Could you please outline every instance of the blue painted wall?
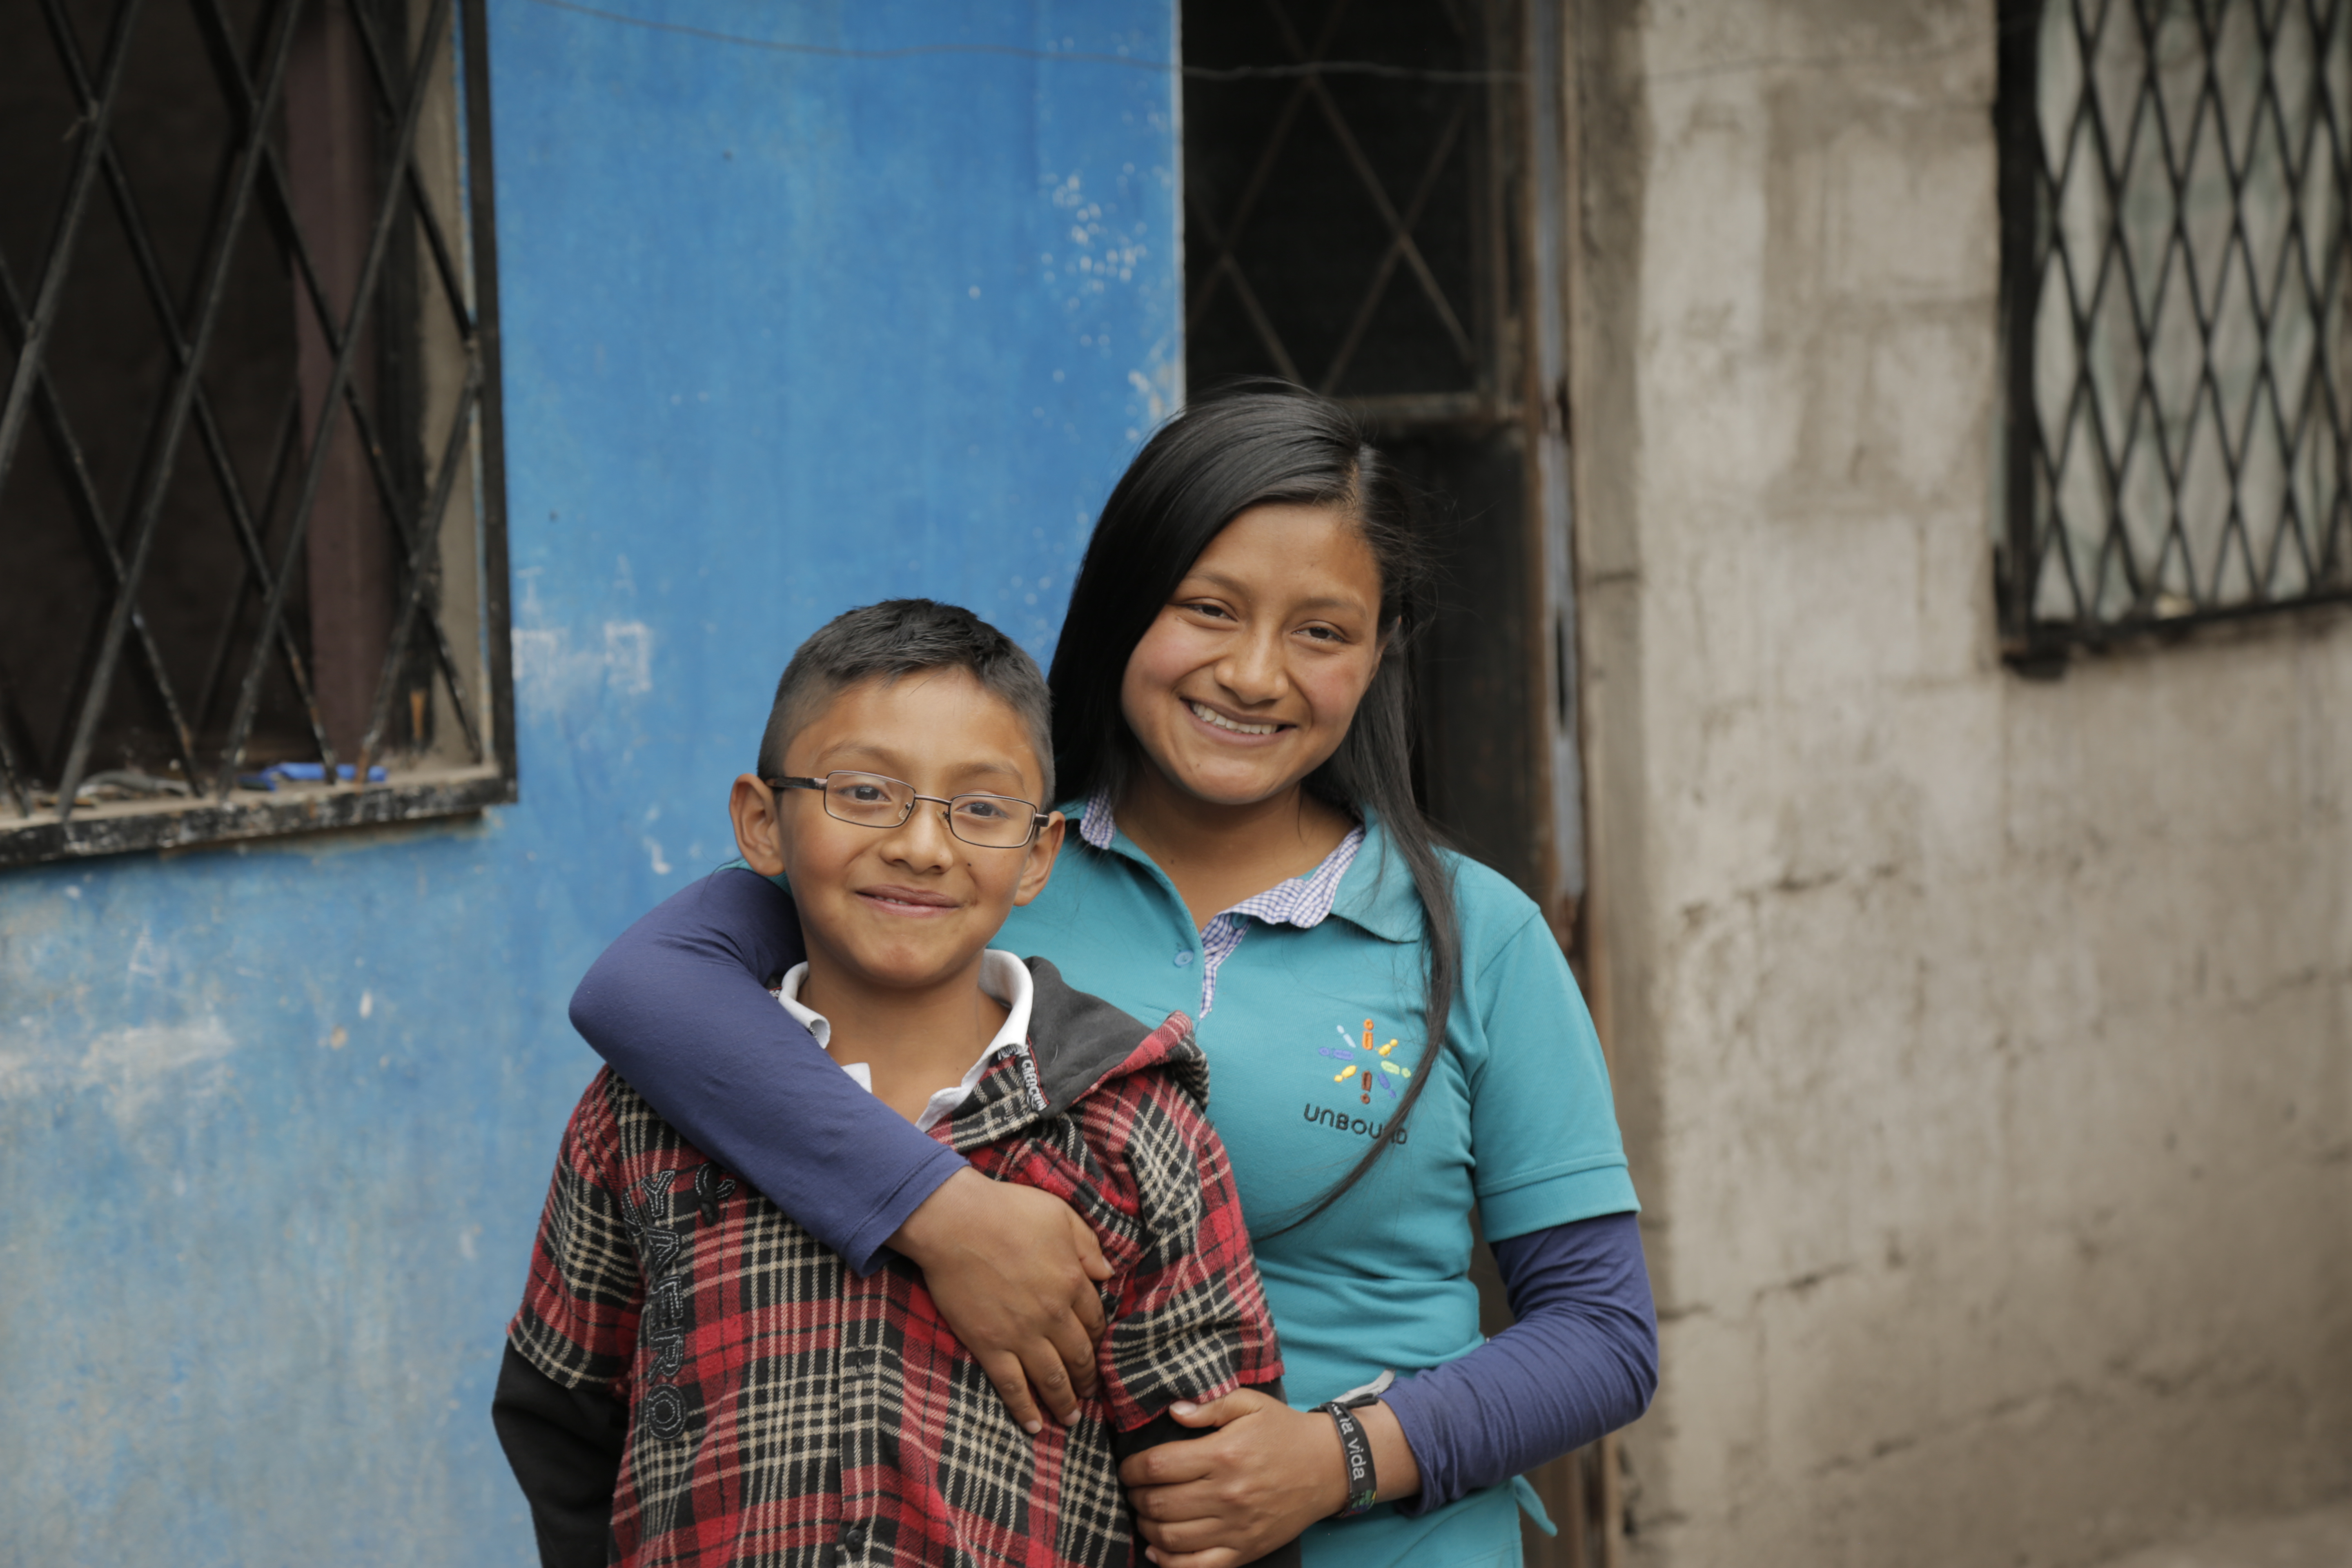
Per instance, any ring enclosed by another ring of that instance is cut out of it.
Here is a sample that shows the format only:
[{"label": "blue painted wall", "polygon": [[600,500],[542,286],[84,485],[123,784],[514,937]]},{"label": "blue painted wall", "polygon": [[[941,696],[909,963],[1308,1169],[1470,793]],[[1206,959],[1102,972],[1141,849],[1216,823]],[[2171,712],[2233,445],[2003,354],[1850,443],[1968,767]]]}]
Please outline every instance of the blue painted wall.
[{"label": "blue painted wall", "polygon": [[[528,1524],[486,1419],[491,1377],[563,1117],[592,1068],[562,1013],[573,981],[602,943],[649,904],[731,855],[722,797],[752,752],[771,685],[795,642],[837,607],[903,592],[961,599],[1046,653],[1087,525],[1129,452],[1179,388],[1175,84],[1168,72],[1013,54],[812,55],[627,25],[529,0],[492,0],[522,803],[457,824],[0,874],[0,1561],[205,1564],[514,1563],[530,1558]],[[1170,0],[610,1],[637,17],[751,38],[864,51],[953,44],[1170,58]]]}]

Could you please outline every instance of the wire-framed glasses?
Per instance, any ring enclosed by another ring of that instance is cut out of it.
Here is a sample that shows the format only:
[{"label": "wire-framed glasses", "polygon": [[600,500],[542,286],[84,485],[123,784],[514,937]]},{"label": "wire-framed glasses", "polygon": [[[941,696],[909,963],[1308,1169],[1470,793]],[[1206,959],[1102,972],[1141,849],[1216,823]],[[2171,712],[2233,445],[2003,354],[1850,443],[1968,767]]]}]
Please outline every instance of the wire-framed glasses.
[{"label": "wire-framed glasses", "polygon": [[772,789],[803,789],[819,791],[825,812],[835,819],[877,829],[894,829],[908,821],[919,802],[928,801],[942,805],[949,830],[961,841],[982,847],[1025,847],[1050,818],[1031,801],[986,794],[965,794],[945,798],[921,795],[903,781],[868,773],[835,771],[820,777],[777,777],[763,780]]}]

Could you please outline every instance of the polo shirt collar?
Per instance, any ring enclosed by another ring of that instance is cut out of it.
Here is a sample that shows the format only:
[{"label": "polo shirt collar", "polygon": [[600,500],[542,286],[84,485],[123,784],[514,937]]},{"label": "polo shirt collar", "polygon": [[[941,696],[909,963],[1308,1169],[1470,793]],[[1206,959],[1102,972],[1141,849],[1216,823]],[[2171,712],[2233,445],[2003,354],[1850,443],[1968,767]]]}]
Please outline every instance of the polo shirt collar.
[{"label": "polo shirt collar", "polygon": [[[1371,934],[1399,943],[1416,942],[1422,935],[1423,910],[1409,870],[1376,815],[1368,810],[1363,813],[1363,840],[1341,879],[1328,910]],[[1065,816],[1077,816],[1079,837],[1096,850],[1121,855],[1142,865],[1165,880],[1165,874],[1116,826],[1113,808],[1107,794],[1098,790],[1083,803],[1074,800],[1062,806]]]},{"label": "polo shirt collar", "polygon": [[1375,936],[1392,942],[1410,943],[1422,939],[1424,914],[1410,869],[1375,813],[1364,812],[1365,842],[1343,879],[1333,904],[1332,912]]}]

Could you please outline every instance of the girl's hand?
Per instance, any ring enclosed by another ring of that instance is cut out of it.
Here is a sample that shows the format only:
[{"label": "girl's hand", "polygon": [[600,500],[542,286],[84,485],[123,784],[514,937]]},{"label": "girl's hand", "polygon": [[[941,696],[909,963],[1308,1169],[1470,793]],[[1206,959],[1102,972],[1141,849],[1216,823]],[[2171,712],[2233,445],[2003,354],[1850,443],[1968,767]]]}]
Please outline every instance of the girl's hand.
[{"label": "girl's hand", "polygon": [[1129,1459],[1120,1469],[1148,1545],[1146,1555],[1161,1568],[1227,1568],[1254,1561],[1347,1504],[1343,1455],[1334,1421],[1322,1412],[1299,1412],[1255,1390],[1243,1389],[1204,1405],[1175,1404],[1169,1412],[1183,1426],[1217,1428],[1204,1436],[1160,1445]]},{"label": "girl's hand", "polygon": [[1095,1345],[1105,1329],[1097,1287],[1112,1271],[1087,1222],[1060,1200],[1038,1189],[989,1180],[970,1169],[960,1171],[912,1213],[891,1244],[924,1269],[926,1285],[947,1324],[986,1373],[1015,1420],[1034,1436],[1043,1429],[1038,1400],[1065,1426],[1076,1418],[1080,1399],[1097,1386]]}]

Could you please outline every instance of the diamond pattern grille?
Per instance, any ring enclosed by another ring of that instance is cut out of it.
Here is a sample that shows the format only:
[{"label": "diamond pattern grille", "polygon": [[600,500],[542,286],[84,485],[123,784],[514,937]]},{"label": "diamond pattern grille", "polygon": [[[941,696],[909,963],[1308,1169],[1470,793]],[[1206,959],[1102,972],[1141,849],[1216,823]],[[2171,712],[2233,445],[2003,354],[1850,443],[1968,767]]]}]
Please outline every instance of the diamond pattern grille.
[{"label": "diamond pattern grille", "polygon": [[2031,658],[2163,624],[2229,616],[2343,597],[2352,591],[2352,496],[2346,480],[2352,440],[2352,343],[2347,343],[2347,273],[2352,258],[2352,0],[2049,0],[2005,6],[2002,50],[2003,195],[2010,343],[2009,521],[2001,563],[2002,625],[2012,656]]},{"label": "diamond pattern grille", "polygon": [[[1477,0],[1244,0],[1185,7],[1188,367],[1203,384],[1235,374],[1273,374],[1361,405],[1392,419],[1494,417],[1512,387],[1508,336],[1498,296],[1508,287],[1507,247],[1496,232],[1502,163],[1490,142],[1505,130],[1496,86],[1510,75],[1487,68],[1502,18]],[[1339,59],[1375,71],[1307,69]],[[1297,74],[1249,77],[1270,67]]]},{"label": "diamond pattern grille", "polygon": [[[362,794],[373,768],[438,764],[511,774],[504,662],[495,647],[503,620],[481,19],[475,0],[27,0],[0,27],[0,151],[8,164],[0,208],[0,542],[18,564],[0,588],[0,838],[12,813],[47,847],[0,859],[133,846],[60,834],[78,813],[142,800],[173,811],[248,800],[263,764],[297,762],[350,768]],[[215,809],[200,827],[149,842],[269,830]]]}]

